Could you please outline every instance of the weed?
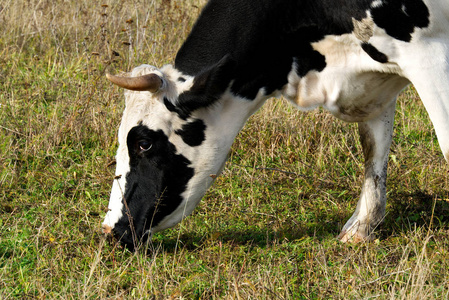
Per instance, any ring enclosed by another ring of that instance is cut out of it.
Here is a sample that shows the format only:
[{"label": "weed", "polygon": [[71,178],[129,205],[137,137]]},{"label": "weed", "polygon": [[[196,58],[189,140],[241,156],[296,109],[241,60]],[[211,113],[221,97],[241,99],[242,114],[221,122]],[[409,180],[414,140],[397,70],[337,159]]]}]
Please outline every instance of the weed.
[{"label": "weed", "polygon": [[341,245],[335,238],[344,222],[354,210],[363,178],[363,163],[356,125],[340,122],[322,110],[302,114],[280,99],[270,100],[248,123],[236,140],[223,173],[192,215],[175,228],[156,234],[144,251],[130,253],[101,235],[100,223],[106,212],[110,187],[114,177],[112,164],[117,146],[116,134],[124,104],[122,91],[108,83],[104,78],[105,71],[127,71],[143,62],[161,66],[172,61],[205,1],[158,0],[154,1],[76,1],[0,0],[0,298],[65,298],[240,299],[416,298],[437,299],[449,298],[448,190],[449,174],[429,119],[413,88],[407,89],[399,99],[389,168],[387,217],[377,234],[380,239],[362,245]]}]

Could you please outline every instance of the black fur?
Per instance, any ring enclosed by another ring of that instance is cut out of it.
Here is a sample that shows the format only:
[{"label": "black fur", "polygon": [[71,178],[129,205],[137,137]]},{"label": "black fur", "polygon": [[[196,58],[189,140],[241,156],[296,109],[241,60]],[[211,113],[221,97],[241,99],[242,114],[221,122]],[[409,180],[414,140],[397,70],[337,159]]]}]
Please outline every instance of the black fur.
[{"label": "black fur", "polygon": [[429,24],[429,13],[428,9],[422,0],[384,0],[384,4],[377,8],[372,9],[371,13],[374,21],[378,26],[384,29],[391,36],[399,40],[408,42],[412,39],[411,34],[414,32],[415,28],[426,28]]},{"label": "black fur", "polygon": [[181,130],[176,130],[175,133],[181,136],[181,137],[186,144],[193,147],[201,145],[202,143],[205,139],[205,134],[206,126],[202,120],[197,119],[195,121],[188,123],[184,125],[183,126]]},{"label": "black fur", "polygon": [[[169,142],[167,136],[161,131],[152,131],[145,126],[141,125],[132,128],[128,134],[127,143],[130,160],[130,171],[126,178],[126,186],[124,190],[125,205],[122,218],[116,224],[114,228],[114,235],[128,248],[132,250],[141,240],[148,228],[155,226],[166,216],[173,212],[182,202],[181,194],[185,191],[188,181],[194,176],[194,169],[189,167],[190,161],[183,156],[176,153],[176,147]],[[142,151],[139,146],[142,140],[151,143],[150,151]]]},{"label": "black fur", "polygon": [[187,91],[179,95],[177,108],[186,114],[187,114],[199,108],[207,107],[211,105],[220,98],[220,97],[228,87],[231,80],[235,74],[235,62],[230,55],[226,55],[215,64],[205,69],[195,76],[192,87]]},{"label": "black fur", "polygon": [[167,109],[168,110],[177,114],[181,119],[186,120],[190,116],[190,112],[188,111],[184,111],[180,108],[176,106],[168,99],[164,97],[164,104]]},{"label": "black fur", "polygon": [[376,48],[370,44],[368,43],[362,43],[362,49],[373,59],[381,63],[386,63],[388,62],[388,58],[385,54],[381,52]]}]

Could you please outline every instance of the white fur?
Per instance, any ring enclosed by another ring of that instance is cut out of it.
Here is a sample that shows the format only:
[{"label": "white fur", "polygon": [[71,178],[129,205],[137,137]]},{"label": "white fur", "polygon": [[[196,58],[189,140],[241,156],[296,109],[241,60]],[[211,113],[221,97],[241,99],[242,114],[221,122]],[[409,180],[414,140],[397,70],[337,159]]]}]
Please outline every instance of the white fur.
[{"label": "white fur", "polygon": [[449,163],[449,38],[448,34],[449,22],[449,5],[443,1],[432,1],[426,0],[425,3],[430,12],[430,27],[422,29],[416,29],[412,36],[411,42],[404,42],[392,39],[380,28],[376,28],[374,37],[370,41],[375,47],[388,56],[390,61],[398,65],[402,75],[411,81],[417,90],[428,112],[434,126],[443,153]]},{"label": "white fur", "polygon": [[383,0],[376,0],[372,2],[371,5],[372,8],[376,8],[382,6],[383,4]]},{"label": "white fur", "polygon": [[[295,63],[289,75],[289,83],[284,89],[284,96],[301,109],[308,110],[320,105],[342,120],[350,122],[358,122],[371,119],[379,115],[402,88],[408,84],[408,80],[400,76],[400,70],[397,65],[392,63],[382,64],[371,59],[360,47],[360,42],[352,33],[340,36],[328,36],[324,39],[313,44],[314,49],[326,57],[326,68],[320,72],[310,71],[304,77],[299,78],[294,71]],[[359,114],[355,113],[349,114],[342,112],[341,108],[352,107],[367,114]]]}]

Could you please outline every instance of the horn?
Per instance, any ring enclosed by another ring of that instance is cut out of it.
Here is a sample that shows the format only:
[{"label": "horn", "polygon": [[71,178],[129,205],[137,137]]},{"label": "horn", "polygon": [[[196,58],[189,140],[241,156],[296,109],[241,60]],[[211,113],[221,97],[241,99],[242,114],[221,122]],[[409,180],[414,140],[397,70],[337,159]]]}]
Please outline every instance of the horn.
[{"label": "horn", "polygon": [[156,74],[152,73],[137,77],[124,77],[112,75],[107,73],[106,76],[109,81],[118,86],[129,90],[138,91],[149,91],[153,93],[158,91],[162,85],[162,79]]}]

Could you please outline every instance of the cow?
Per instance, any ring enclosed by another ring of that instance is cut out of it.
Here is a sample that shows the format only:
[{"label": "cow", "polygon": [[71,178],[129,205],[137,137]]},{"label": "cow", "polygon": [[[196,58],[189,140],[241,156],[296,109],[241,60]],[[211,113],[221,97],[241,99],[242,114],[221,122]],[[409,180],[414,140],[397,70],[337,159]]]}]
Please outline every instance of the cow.
[{"label": "cow", "polygon": [[449,161],[449,7],[446,0],[210,0],[205,6],[187,38],[178,52],[173,65],[166,65],[160,68],[143,64],[124,76],[106,75],[112,83],[125,89],[126,105],[118,134],[119,145],[116,157],[117,164],[107,213],[102,226],[105,233],[111,233],[130,249],[149,238],[152,234],[173,226],[192,212],[222,169],[234,139],[249,117],[261,107],[268,98],[282,96],[300,109],[307,110],[322,107],[345,122],[357,122],[364,158],[365,169],[362,190],[354,213],[343,227],[338,238],[343,242],[356,242],[368,240],[385,215],[387,166],[393,128],[396,97],[410,83],[414,85],[432,121],[444,158]]}]

